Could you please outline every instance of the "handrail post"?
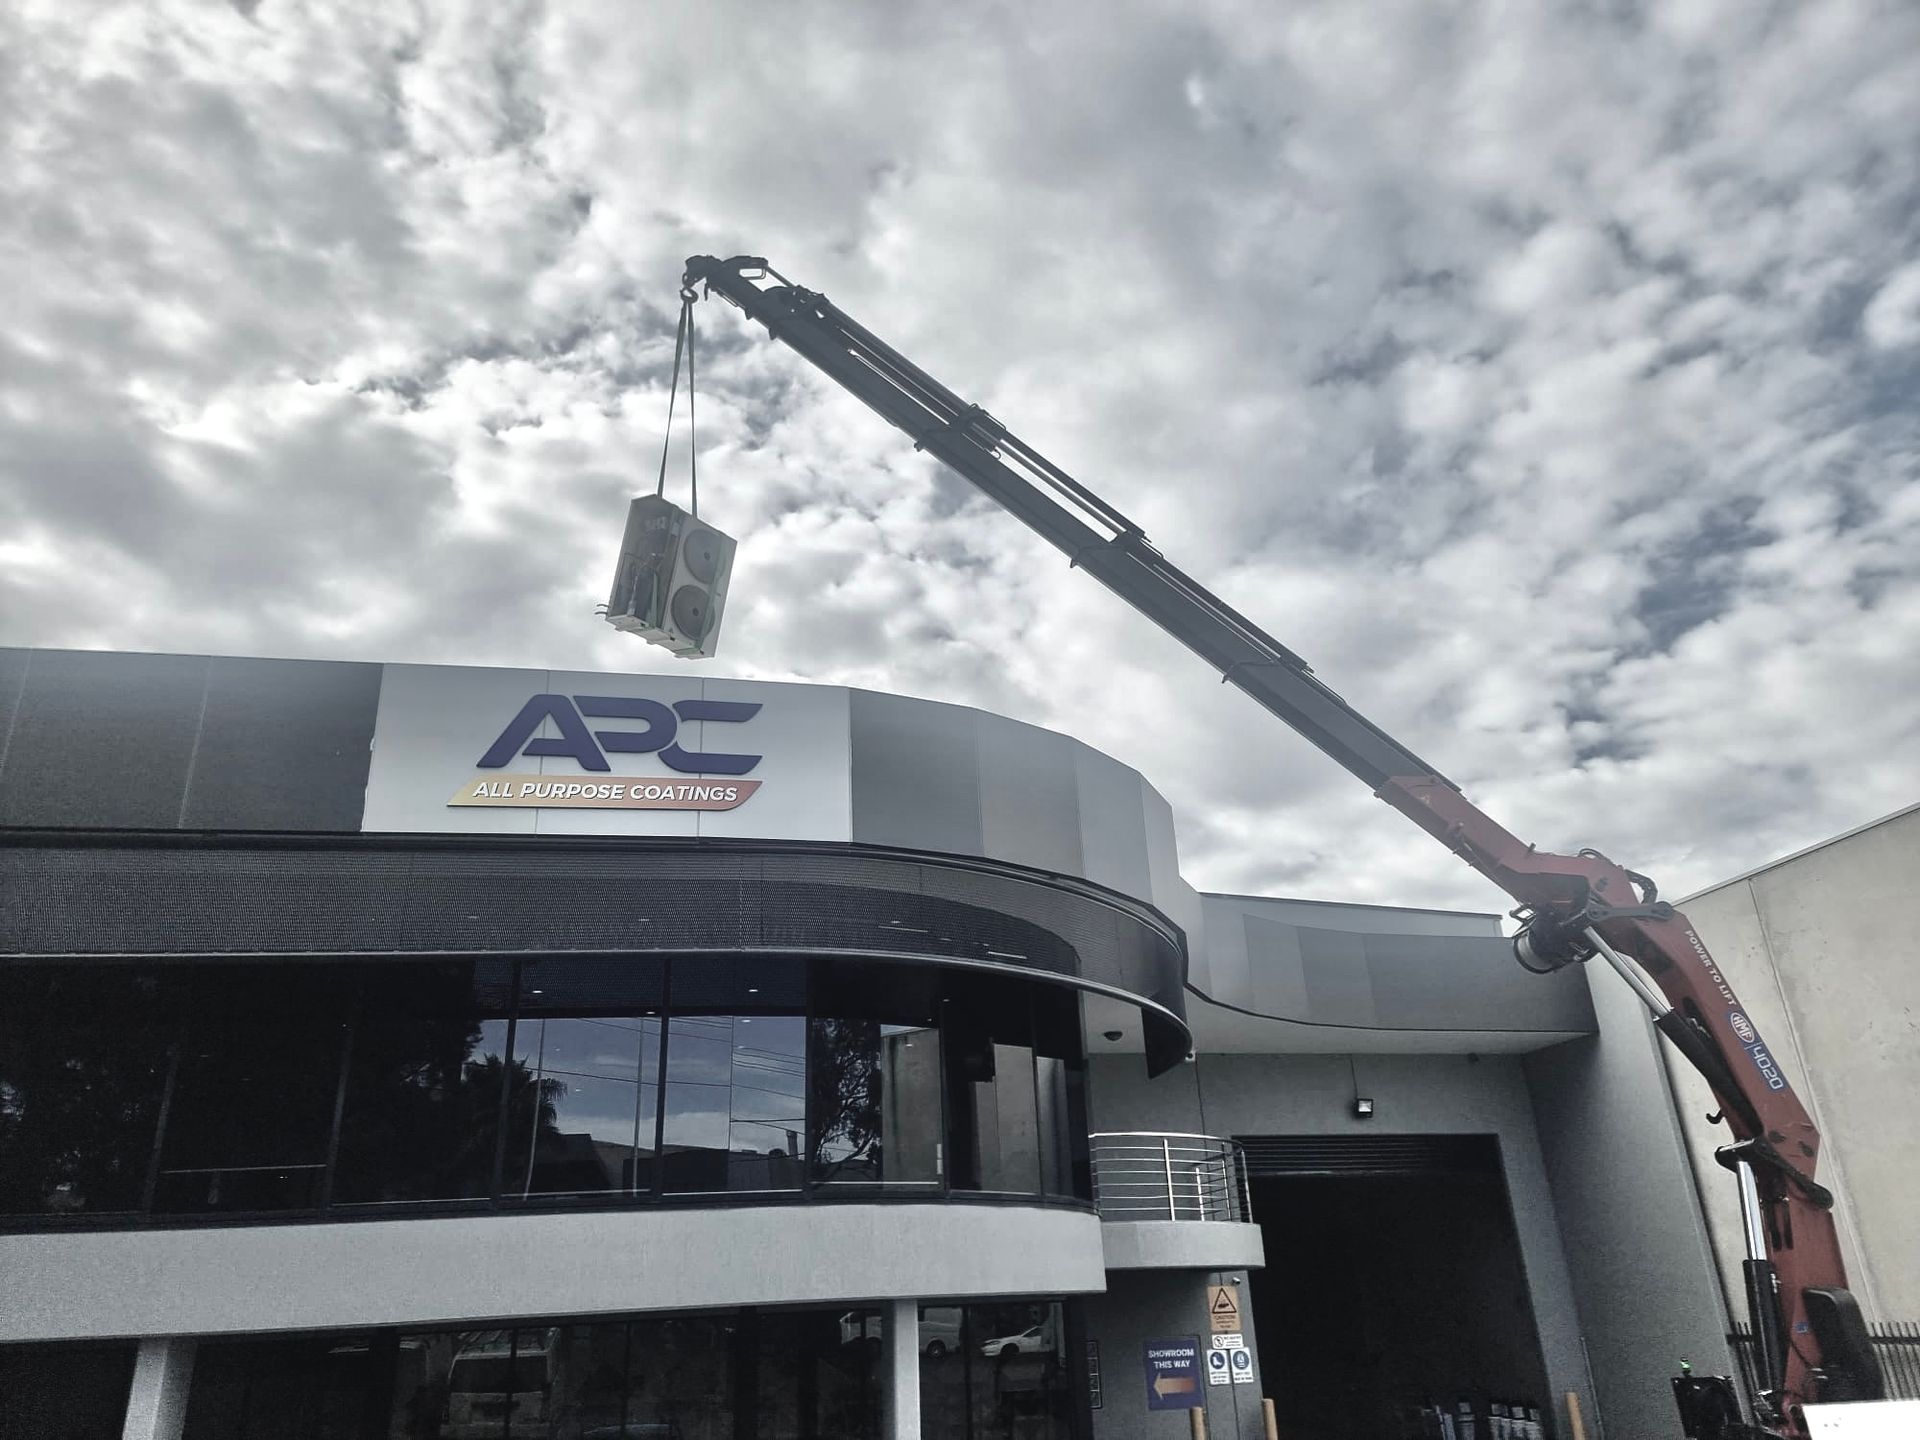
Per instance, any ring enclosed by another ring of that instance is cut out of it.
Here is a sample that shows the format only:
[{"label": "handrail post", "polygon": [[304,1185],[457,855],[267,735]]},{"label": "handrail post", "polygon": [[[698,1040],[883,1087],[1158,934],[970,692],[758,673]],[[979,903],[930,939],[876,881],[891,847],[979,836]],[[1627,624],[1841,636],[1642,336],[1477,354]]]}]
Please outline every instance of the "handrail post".
[{"label": "handrail post", "polygon": [[1171,1139],[1163,1136],[1161,1142],[1163,1153],[1163,1167],[1166,1185],[1168,1205],[1168,1217],[1170,1221],[1178,1219],[1177,1208],[1171,1164]]}]

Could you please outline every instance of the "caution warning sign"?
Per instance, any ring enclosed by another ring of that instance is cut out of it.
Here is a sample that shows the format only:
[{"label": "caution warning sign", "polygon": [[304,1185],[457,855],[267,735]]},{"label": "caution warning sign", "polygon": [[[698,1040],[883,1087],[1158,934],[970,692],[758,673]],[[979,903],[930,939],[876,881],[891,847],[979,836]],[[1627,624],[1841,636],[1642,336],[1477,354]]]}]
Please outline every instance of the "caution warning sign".
[{"label": "caution warning sign", "polygon": [[1215,1333],[1229,1333],[1242,1331],[1240,1303],[1236,1287],[1220,1285],[1212,1285],[1207,1288],[1207,1305],[1211,1331]]}]

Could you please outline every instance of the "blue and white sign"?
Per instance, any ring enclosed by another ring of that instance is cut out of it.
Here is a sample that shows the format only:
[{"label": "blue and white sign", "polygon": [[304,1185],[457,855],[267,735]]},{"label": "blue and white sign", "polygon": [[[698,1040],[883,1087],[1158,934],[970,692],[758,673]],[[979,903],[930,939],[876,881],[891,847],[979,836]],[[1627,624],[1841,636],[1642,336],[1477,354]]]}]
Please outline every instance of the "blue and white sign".
[{"label": "blue and white sign", "polygon": [[852,838],[849,691],[834,687],[653,675],[391,665],[384,667],[361,827],[363,831],[753,838],[846,841]]},{"label": "blue and white sign", "polygon": [[1144,1342],[1144,1362],[1148,1408],[1153,1411],[1188,1410],[1202,1407],[1204,1403],[1200,1375],[1200,1344],[1197,1336],[1149,1339]]}]

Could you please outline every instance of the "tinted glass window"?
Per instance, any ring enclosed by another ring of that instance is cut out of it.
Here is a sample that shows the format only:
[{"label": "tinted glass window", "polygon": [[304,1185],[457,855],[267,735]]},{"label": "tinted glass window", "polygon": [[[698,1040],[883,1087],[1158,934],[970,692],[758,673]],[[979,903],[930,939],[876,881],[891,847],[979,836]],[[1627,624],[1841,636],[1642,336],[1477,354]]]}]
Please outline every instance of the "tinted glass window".
[{"label": "tinted glass window", "polygon": [[805,1020],[795,1015],[682,1015],[677,1008],[669,1023],[661,1162],[668,1192],[788,1190],[801,1184],[801,1148],[805,1134]]},{"label": "tinted glass window", "polygon": [[135,1210],[142,1206],[173,1030],[167,992],[156,975],[121,967],[0,969],[0,1213],[61,1215]]},{"label": "tinted glass window", "polygon": [[488,957],[469,961],[175,965],[158,972],[94,964],[0,970],[0,1214],[213,1214],[411,1203],[732,1193],[786,1194],[809,1186],[1085,1195],[1087,1183],[1077,998],[996,976],[848,959],[685,957],[671,967],[659,957]]},{"label": "tinted glass window", "polygon": [[129,1342],[109,1345],[0,1345],[0,1440],[121,1440],[136,1347]]},{"label": "tinted glass window", "polygon": [[954,1154],[953,1185],[962,1189],[1030,1194],[1040,1189],[1031,996],[1027,986],[1011,987],[971,975],[956,986],[943,1011],[943,1028],[951,1044],[948,1062],[948,1130]]},{"label": "tinted glass window", "polygon": [[878,1021],[816,1017],[810,1024],[808,1047],[813,1144],[811,1171],[815,1183],[931,1187],[941,1181],[940,1115],[941,1053],[939,1030],[932,1026],[889,1025]]},{"label": "tinted glass window", "polygon": [[656,1018],[523,1018],[517,1027],[515,1071],[528,1075],[539,1094],[538,1122],[526,1152],[510,1155],[506,1188],[525,1194],[652,1191],[654,1179],[657,1080],[661,1021]]},{"label": "tinted glass window", "polygon": [[1065,1195],[1074,1193],[1074,1172],[1068,1063],[1056,1057],[1036,1056],[1035,1073],[1038,1120],[1037,1149],[1042,1190],[1047,1194]]},{"label": "tinted glass window", "polygon": [[154,1204],[159,1211],[240,1211],[312,1206],[321,1203],[334,1113],[341,1084],[350,989],[342,968],[283,966],[209,966],[195,976],[170,1100]]},{"label": "tinted glass window", "polygon": [[376,1354],[366,1338],[352,1334],[201,1343],[195,1354],[183,1434],[189,1440],[254,1440],[258,1437],[295,1437],[299,1440],[359,1440],[370,1385],[376,1384]]},{"label": "tinted glass window", "polygon": [[876,1350],[861,1337],[880,1334],[882,1318],[876,1311],[814,1311],[755,1313],[745,1349],[752,1380],[751,1436],[758,1437],[844,1437],[849,1440],[880,1436],[883,1429],[881,1385]]},{"label": "tinted glass window", "polygon": [[1059,1302],[1019,1302],[967,1306],[970,1434],[976,1440],[995,1435],[1018,1434],[1036,1440],[1064,1440],[1071,1432],[1071,1382],[1067,1364],[1063,1308]]},{"label": "tinted glass window", "polygon": [[972,1082],[971,1097],[979,1151],[979,1189],[990,1191],[1034,1193],[1040,1189],[1039,1139],[1033,1051],[1027,1046],[996,1044],[992,1045],[992,1069],[988,1078]]},{"label": "tinted glass window", "polygon": [[632,1322],[630,1359],[626,1373],[628,1425],[645,1427],[636,1432],[649,1440],[734,1440],[737,1366],[736,1316],[688,1315],[653,1317]]},{"label": "tinted glass window", "polygon": [[501,1121],[501,1094],[507,1037],[506,994],[498,974],[506,961],[363,967],[332,1197],[339,1203],[375,1203],[480,1197],[490,1194]]}]

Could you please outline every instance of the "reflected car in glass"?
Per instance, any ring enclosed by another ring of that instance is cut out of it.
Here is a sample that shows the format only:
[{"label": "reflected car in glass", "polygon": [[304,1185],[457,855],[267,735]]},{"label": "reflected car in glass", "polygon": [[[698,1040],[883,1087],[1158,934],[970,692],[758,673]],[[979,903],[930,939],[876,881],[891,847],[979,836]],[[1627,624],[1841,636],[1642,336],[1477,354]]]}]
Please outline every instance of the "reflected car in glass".
[{"label": "reflected car in glass", "polygon": [[510,1435],[533,1435],[545,1427],[547,1402],[552,1390],[553,1350],[550,1343],[532,1349],[523,1342],[516,1347],[503,1335],[464,1347],[454,1358],[448,1378],[446,1415],[442,1433],[448,1440],[503,1440]]},{"label": "reflected car in glass", "polygon": [[1051,1324],[1044,1322],[1021,1332],[989,1339],[981,1344],[979,1353],[984,1357],[991,1358],[1024,1354],[1050,1354],[1055,1347]]}]

